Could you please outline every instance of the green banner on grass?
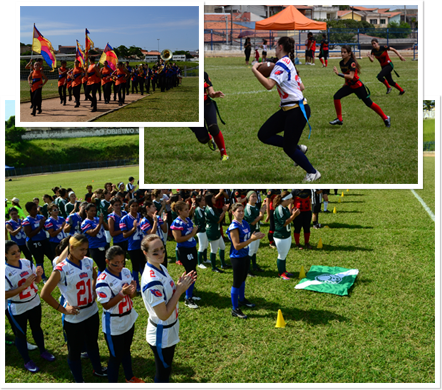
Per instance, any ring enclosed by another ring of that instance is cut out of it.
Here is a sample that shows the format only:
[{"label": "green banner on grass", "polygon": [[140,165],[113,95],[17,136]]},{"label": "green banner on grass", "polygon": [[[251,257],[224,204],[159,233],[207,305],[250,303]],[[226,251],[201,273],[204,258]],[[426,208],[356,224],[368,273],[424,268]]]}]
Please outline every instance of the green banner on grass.
[{"label": "green banner on grass", "polygon": [[334,294],[339,295],[348,295],[348,290],[354,283],[359,271],[358,269],[349,269],[338,267],[316,266],[311,266],[311,267],[305,278],[301,280],[299,284],[295,286],[295,289],[302,289]]}]

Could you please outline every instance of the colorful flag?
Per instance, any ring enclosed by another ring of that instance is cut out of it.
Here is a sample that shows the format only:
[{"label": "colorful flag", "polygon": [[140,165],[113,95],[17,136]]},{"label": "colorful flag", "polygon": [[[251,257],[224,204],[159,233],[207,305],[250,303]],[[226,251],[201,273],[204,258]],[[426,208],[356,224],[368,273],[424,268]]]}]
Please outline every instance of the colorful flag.
[{"label": "colorful flag", "polygon": [[78,60],[80,63],[80,67],[83,67],[85,63],[84,53],[83,52],[79,44],[78,40],[76,41],[77,43],[76,60]]},{"label": "colorful flag", "polygon": [[339,295],[348,295],[348,291],[354,283],[359,271],[358,269],[349,269],[338,267],[312,266],[304,279],[301,280],[299,284],[295,286],[295,289],[303,289]]},{"label": "colorful flag", "polygon": [[104,61],[108,61],[108,64],[112,70],[116,70],[116,66],[118,61],[118,57],[117,56],[113,50],[113,49],[108,42],[102,54],[99,62],[104,65]]},{"label": "colorful flag", "polygon": [[50,41],[43,37],[43,36],[37,29],[34,24],[33,36],[32,51],[42,55],[44,60],[53,71],[56,69],[56,60],[53,47]]},{"label": "colorful flag", "polygon": [[88,34],[90,34],[90,33],[86,27],[85,32],[85,62],[87,63],[89,55],[89,51],[94,47],[94,42],[89,38]]}]

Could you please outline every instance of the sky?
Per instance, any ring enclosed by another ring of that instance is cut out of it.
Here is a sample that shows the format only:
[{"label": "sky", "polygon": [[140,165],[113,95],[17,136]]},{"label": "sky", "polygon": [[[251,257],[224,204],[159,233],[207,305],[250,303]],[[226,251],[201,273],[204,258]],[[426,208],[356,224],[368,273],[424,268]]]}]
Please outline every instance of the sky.
[{"label": "sky", "polygon": [[198,50],[198,32],[199,20],[198,7],[194,6],[185,7],[171,6],[164,7],[156,6],[92,7],[20,6],[20,42],[27,44],[31,43],[34,22],[36,27],[43,36],[51,42],[54,49],[58,50],[58,46],[75,46],[77,39],[84,48],[85,34],[85,27],[90,33],[90,38],[98,48],[103,49],[108,42],[112,47],[124,46],[129,47],[133,45],[148,50],[161,50],[168,49],[173,51],[180,50]]},{"label": "sky", "polygon": [[11,116],[15,115],[15,100],[5,100],[5,120],[8,120]]}]

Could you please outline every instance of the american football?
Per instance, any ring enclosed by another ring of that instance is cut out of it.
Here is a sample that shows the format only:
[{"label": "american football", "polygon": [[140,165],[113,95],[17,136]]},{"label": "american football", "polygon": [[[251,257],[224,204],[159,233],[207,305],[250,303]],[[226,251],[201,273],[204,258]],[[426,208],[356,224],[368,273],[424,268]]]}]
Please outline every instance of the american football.
[{"label": "american football", "polygon": [[274,63],[270,62],[264,62],[260,64],[257,69],[263,76],[268,77],[269,77],[274,67]]}]

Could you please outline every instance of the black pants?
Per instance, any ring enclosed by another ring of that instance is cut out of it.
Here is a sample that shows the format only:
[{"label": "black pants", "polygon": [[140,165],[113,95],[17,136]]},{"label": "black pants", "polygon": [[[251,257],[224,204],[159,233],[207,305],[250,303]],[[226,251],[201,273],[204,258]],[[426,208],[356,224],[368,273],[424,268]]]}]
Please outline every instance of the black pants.
[{"label": "black pants", "polygon": [[59,96],[62,103],[64,103],[65,106],[66,104],[66,84],[63,85],[58,87]]},{"label": "black pants", "polygon": [[104,250],[102,251],[97,248],[89,248],[90,255],[91,257],[97,265],[100,272],[104,271],[106,267],[105,255],[105,251]]},{"label": "black pants", "polygon": [[388,64],[382,68],[381,72],[377,75],[377,79],[381,82],[383,82],[385,78],[389,84],[389,85],[394,87],[396,84],[397,83],[393,81],[391,73],[392,73],[393,69],[392,63],[391,65],[390,63]]},{"label": "black pants", "polygon": [[156,346],[153,346],[149,344],[154,354],[155,360],[156,373],[154,380],[155,383],[168,383],[170,377],[172,366],[173,359],[176,345],[167,348],[163,348],[162,351],[163,358],[165,362],[168,366],[168,368],[165,368],[159,357]]},{"label": "black pants", "polygon": [[245,54],[245,61],[248,62],[250,58],[251,50],[251,48],[247,48],[247,50],[246,48],[244,52]]},{"label": "black pants", "polygon": [[116,85],[116,91],[118,95],[119,103],[124,104],[126,88],[126,83],[121,83],[123,84]]},{"label": "black pants", "polygon": [[217,122],[217,116],[216,107],[213,101],[209,99],[209,102],[204,104],[204,117],[205,123],[204,127],[191,127],[190,129],[193,131],[199,142],[204,144],[208,142],[210,138],[209,137],[209,131],[213,138],[219,133],[219,128]]},{"label": "black pants", "polygon": [[239,288],[245,282],[249,270],[250,260],[249,256],[247,254],[247,256],[240,258],[230,258],[232,266],[233,272],[233,287],[235,288]]},{"label": "black pants", "polygon": [[89,93],[90,89],[88,85],[87,86],[87,82],[85,83],[83,83],[84,92],[85,98],[84,100],[89,100],[90,98]]},{"label": "black pants", "polygon": [[95,84],[97,89],[97,91],[99,98],[100,102],[102,99],[101,83],[101,82],[102,81],[98,82]]},{"label": "black pants", "polygon": [[22,253],[26,259],[30,260],[32,263],[32,256],[31,252],[26,245],[25,243],[24,245],[20,245],[19,248]]},{"label": "black pants", "polygon": [[126,92],[127,95],[129,95],[130,85],[130,79],[128,79],[124,85]]},{"label": "black pants", "polygon": [[132,91],[133,95],[134,93],[138,93],[138,81],[136,80],[132,80]]},{"label": "black pants", "polygon": [[183,264],[185,268],[186,272],[186,274],[190,272],[191,271],[196,271],[197,261],[197,254],[196,247],[189,248],[183,247],[178,247],[178,257],[179,259]]},{"label": "black pants", "polygon": [[163,71],[160,75],[159,78],[159,86],[161,90],[161,92],[164,92],[166,87],[166,78],[164,74],[163,75],[164,71],[163,69]]},{"label": "black pants", "polygon": [[310,226],[312,218],[312,212],[311,210],[309,211],[304,211],[299,214],[294,220],[293,222],[294,228],[294,233],[300,233],[302,227],[304,233],[310,233]]},{"label": "black pants", "polygon": [[362,100],[367,107],[371,107],[373,103],[371,99],[370,98],[365,86],[364,85],[358,88],[354,89],[350,88],[350,86],[346,85],[343,86],[343,87],[336,92],[334,96],[334,100],[339,100],[354,93],[358,96],[358,98]]},{"label": "black pants", "polygon": [[152,81],[152,87],[154,93],[155,91],[155,89],[157,81],[155,77]]},{"label": "black pants", "polygon": [[60,244],[59,243],[53,242],[49,242],[51,249],[52,255],[51,260],[53,260],[56,256],[55,251],[56,247]]},{"label": "black pants", "polygon": [[323,58],[327,60],[327,59],[329,56],[329,51],[327,50],[320,50],[319,58]]},{"label": "black pants", "polygon": [[26,242],[26,245],[29,250],[36,261],[37,266],[38,265],[42,265],[44,262],[44,256],[46,255],[51,262],[53,260],[51,247],[49,243],[48,239],[45,239],[41,241],[32,241],[30,240]]},{"label": "black pants", "polygon": [[108,82],[103,85],[103,93],[105,102],[109,102],[111,97],[111,91],[112,83],[110,82]]},{"label": "black pants", "polygon": [[150,90],[150,83],[151,81],[149,76],[147,76],[146,80],[145,78],[146,93],[149,94]]},{"label": "black pants", "polygon": [[81,88],[81,84],[77,84],[79,85],[73,87],[72,89],[73,91],[73,95],[75,99],[76,106],[80,106],[80,98]]},{"label": "black pants", "polygon": [[146,259],[141,249],[136,249],[138,250],[132,250],[128,251],[132,264],[132,269],[133,271],[137,271],[141,273],[143,272],[145,264],[146,264]]},{"label": "black pants", "polygon": [[32,101],[33,109],[32,113],[34,116],[37,110],[41,111],[42,97],[42,88],[37,88],[32,94]]},{"label": "black pants", "polygon": [[122,241],[118,243],[113,243],[114,247],[115,245],[120,247],[125,253],[124,255],[125,257],[128,250],[128,241],[126,240],[127,241]]},{"label": "black pants", "polygon": [[96,98],[97,90],[97,83],[93,83],[95,84],[88,85],[89,100],[91,100],[92,106],[91,104],[92,109],[97,109],[97,96]]},{"label": "black pants", "polygon": [[[109,350],[108,377],[109,383],[117,383],[120,364],[123,363],[123,368],[126,380],[130,380],[134,376],[132,370],[130,350],[134,334],[134,324],[128,331],[120,335],[114,336],[105,334],[105,339]],[[112,342],[112,351],[109,343],[109,337]]]},{"label": "black pants", "polygon": [[72,99],[72,86],[71,86],[66,89],[68,89],[69,101],[73,100]]},{"label": "black pants", "polygon": [[[263,124],[258,133],[258,138],[264,143],[283,148],[284,152],[292,159],[296,151],[299,140],[307,121],[300,107],[285,111],[281,109],[274,114]],[[309,105],[304,105],[307,116],[309,119],[311,111]],[[284,132],[283,137],[276,134]]]},{"label": "black pants", "polygon": [[138,83],[140,88],[141,95],[145,94],[144,93],[144,79],[140,79]]}]

